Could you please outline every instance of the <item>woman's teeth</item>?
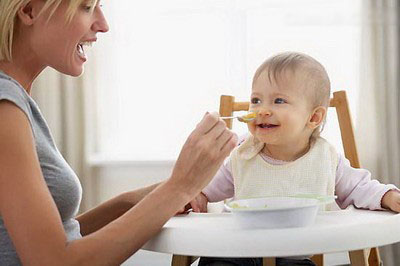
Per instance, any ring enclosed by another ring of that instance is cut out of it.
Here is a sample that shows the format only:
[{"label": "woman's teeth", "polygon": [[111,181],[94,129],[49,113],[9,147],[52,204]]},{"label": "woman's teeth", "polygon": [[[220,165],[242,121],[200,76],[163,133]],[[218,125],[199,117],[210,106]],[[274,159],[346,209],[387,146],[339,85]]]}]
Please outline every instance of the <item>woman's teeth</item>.
[{"label": "woman's teeth", "polygon": [[85,56],[85,52],[83,48],[83,45],[82,44],[78,44],[77,47],[78,53],[84,56]]},{"label": "woman's teeth", "polygon": [[77,46],[77,49],[78,53],[84,57],[86,57],[86,52],[85,54],[84,46],[90,46],[93,44],[90,42],[81,42],[83,43],[79,43]]}]

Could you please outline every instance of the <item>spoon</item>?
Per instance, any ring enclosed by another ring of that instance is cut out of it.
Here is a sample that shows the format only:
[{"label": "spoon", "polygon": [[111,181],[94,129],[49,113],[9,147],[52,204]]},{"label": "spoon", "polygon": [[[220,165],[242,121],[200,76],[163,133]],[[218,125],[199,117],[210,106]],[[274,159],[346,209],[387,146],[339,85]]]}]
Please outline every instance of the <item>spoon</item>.
[{"label": "spoon", "polygon": [[255,119],[257,115],[255,112],[249,112],[248,114],[242,116],[238,116],[222,117],[219,118],[223,119],[233,119],[237,118],[240,122],[248,123]]}]

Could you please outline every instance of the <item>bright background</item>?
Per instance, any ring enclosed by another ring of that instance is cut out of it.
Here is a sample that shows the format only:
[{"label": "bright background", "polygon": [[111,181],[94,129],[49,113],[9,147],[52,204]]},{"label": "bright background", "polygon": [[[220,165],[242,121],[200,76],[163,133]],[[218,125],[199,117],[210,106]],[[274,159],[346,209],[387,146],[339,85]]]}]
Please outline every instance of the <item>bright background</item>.
[{"label": "bright background", "polygon": [[[333,91],[346,89],[351,101],[351,109],[356,111],[360,66],[360,1],[334,0],[301,0],[252,1],[218,0],[153,0],[141,1],[120,0],[104,2],[104,10],[110,22],[110,33],[101,36],[93,51],[102,54],[96,57],[97,77],[95,114],[96,130],[91,134],[95,140],[90,148],[92,161],[169,161],[175,159],[186,138],[206,111],[218,111],[219,98],[220,94],[232,94],[239,100],[248,100],[253,72],[269,56],[285,51],[298,51],[311,55],[325,66],[331,79]],[[339,143],[337,125],[329,121],[337,120],[331,116],[324,133],[331,141]],[[240,134],[246,132],[246,128],[241,125],[233,129]]]},{"label": "bright background", "polygon": [[[124,191],[156,182],[168,177],[183,143],[206,111],[218,111],[220,94],[232,94],[241,102],[249,99],[252,78],[256,68],[267,58],[282,51],[297,51],[311,55],[325,66],[330,77],[333,91],[346,90],[349,96],[353,119],[356,126],[361,69],[360,63],[361,31],[361,0],[268,0],[151,0],[143,1],[119,0],[115,1],[104,1],[104,11],[110,24],[110,33],[99,35],[99,42],[90,50],[88,70],[94,77],[88,107],[89,126],[85,135],[92,180],[89,184],[91,204],[96,205]],[[123,265],[169,265],[171,255],[140,251]],[[323,133],[341,152],[340,137],[334,111],[328,114],[328,123]],[[328,266],[348,263],[347,254],[325,255],[325,262]],[[242,123],[234,123],[234,131],[240,135],[248,131]]]},{"label": "bright background", "polygon": [[[206,111],[217,111],[219,94],[231,94],[241,101],[248,100],[252,76],[258,65],[271,55],[288,50],[303,52],[313,56],[325,66],[331,79],[333,91],[345,89],[349,97],[361,165],[371,171],[372,178],[384,183],[391,183],[400,187],[400,121],[400,89],[400,33],[400,5],[398,0],[156,0],[139,1],[119,0],[115,1],[102,1],[110,26],[109,34],[98,34],[99,40],[89,52],[89,59],[85,66],[85,74],[78,79],[65,76],[50,69],[43,72],[35,82],[33,96],[38,103],[50,127],[58,148],[79,177],[83,187],[83,198],[80,211],[85,211],[123,192],[164,180],[170,176],[177,155],[186,138]],[[139,251],[125,265],[170,265],[170,256]],[[379,248],[385,265],[400,265],[400,243]],[[340,137],[335,115],[332,111],[323,134],[341,151]],[[328,266],[349,263],[339,256],[328,254],[325,261]],[[240,135],[247,131],[243,124],[237,123],[233,130]]]}]

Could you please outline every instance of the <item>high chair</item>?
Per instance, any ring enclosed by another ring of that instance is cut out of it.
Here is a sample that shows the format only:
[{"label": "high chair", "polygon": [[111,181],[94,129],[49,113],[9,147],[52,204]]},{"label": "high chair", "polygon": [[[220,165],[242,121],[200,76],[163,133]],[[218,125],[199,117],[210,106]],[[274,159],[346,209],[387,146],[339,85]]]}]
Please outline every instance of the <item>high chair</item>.
[{"label": "high chair", "polygon": [[[356,168],[360,168],[360,163],[356,146],[354,131],[350,114],[349,105],[345,91],[338,91],[333,93],[333,98],[330,99],[330,107],[335,107],[338,119],[345,156],[349,161],[352,167]],[[374,248],[354,251],[349,251],[349,257],[352,265],[357,266],[377,266],[381,265],[381,262],[378,248]],[[249,102],[235,102],[234,96],[222,95],[220,99],[220,108],[219,112],[222,117],[232,116],[235,111],[247,111],[249,108]],[[177,255],[173,255],[171,266],[189,266],[198,258],[194,257]],[[323,266],[324,264],[323,254],[318,254],[311,258],[317,266]],[[275,258],[263,258],[263,266],[275,266]],[[232,129],[232,118],[224,121],[226,122],[228,128]]]}]

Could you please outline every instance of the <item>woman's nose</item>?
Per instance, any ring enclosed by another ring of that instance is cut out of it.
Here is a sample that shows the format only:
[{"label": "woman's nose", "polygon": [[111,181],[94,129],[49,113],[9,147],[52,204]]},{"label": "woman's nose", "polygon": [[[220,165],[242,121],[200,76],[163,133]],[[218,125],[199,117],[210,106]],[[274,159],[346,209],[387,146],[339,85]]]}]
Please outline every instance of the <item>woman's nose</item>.
[{"label": "woman's nose", "polygon": [[104,33],[109,31],[109,26],[103,12],[99,9],[99,10],[95,12],[97,12],[97,18],[95,22],[94,22],[92,26],[92,30],[97,33],[98,32],[102,32]]}]

